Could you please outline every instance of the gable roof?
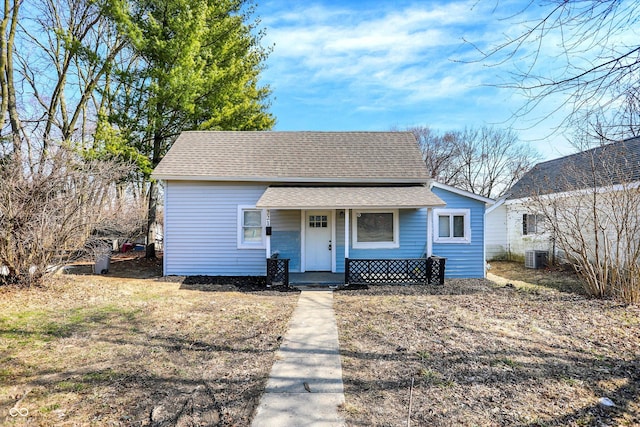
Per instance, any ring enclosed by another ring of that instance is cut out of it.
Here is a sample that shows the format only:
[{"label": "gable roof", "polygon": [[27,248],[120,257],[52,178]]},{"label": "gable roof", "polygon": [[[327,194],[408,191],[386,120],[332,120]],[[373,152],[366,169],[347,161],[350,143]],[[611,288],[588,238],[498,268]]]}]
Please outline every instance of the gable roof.
[{"label": "gable roof", "polygon": [[436,187],[455,194],[485,203],[486,204],[491,205],[497,202],[493,199],[476,194],[456,187],[454,187],[434,180],[429,183],[430,188]]},{"label": "gable roof", "polygon": [[428,175],[414,136],[411,132],[287,132],[265,131],[189,131],[181,134],[153,173],[153,178],[169,180],[254,181],[289,182],[396,183],[424,183],[428,181]]},{"label": "gable roof", "polygon": [[563,192],[640,181],[640,136],[602,146],[538,164],[523,176],[507,193],[507,200],[511,200],[533,196]]}]

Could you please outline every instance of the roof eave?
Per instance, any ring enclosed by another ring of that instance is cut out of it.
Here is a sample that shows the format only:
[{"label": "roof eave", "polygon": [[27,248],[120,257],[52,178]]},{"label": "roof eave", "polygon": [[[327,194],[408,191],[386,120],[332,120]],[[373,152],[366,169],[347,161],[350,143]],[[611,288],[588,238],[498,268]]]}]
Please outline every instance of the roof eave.
[{"label": "roof eave", "polygon": [[392,205],[394,206],[386,205],[342,205],[320,206],[279,206],[257,205],[255,206],[262,209],[285,210],[333,210],[335,209],[340,210],[344,209],[359,210],[375,210],[398,209],[413,209],[436,208],[446,206],[443,202],[442,204],[422,205]]},{"label": "roof eave", "polygon": [[438,182],[434,180],[430,180],[429,184],[430,188],[434,187],[442,189],[462,196],[482,202],[489,205],[496,203],[496,200],[467,191],[462,189]]},{"label": "roof eave", "polygon": [[218,182],[257,182],[280,183],[335,183],[358,184],[364,184],[373,183],[378,184],[382,183],[391,184],[427,184],[428,178],[330,178],[320,177],[316,178],[302,177],[280,177],[276,176],[270,177],[219,177],[192,175],[194,176],[182,175],[158,174],[154,173],[150,176],[154,179],[166,181],[195,181]]}]

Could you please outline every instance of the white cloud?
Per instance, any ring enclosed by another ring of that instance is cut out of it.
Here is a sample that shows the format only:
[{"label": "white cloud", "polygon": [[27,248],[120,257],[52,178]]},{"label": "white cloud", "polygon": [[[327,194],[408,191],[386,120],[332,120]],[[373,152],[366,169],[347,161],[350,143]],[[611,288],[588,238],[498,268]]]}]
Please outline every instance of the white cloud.
[{"label": "white cloud", "polygon": [[[382,89],[411,91],[414,85],[431,80],[438,82],[442,78],[432,73],[442,67],[442,62],[449,66],[453,66],[448,59],[462,43],[461,35],[452,36],[450,26],[464,26],[473,20],[471,11],[473,3],[460,2],[434,6],[413,6],[402,9],[374,10],[364,12],[345,8],[331,9],[316,5],[289,11],[279,16],[266,19],[267,32],[266,43],[275,45],[269,61],[268,72],[278,76],[278,81],[288,74],[296,77],[285,79],[289,82],[332,81],[361,87],[365,85]],[[450,86],[465,87],[461,84]]]},{"label": "white cloud", "polygon": [[[392,125],[405,126],[419,124],[433,125],[444,130],[487,124],[508,126],[514,124],[512,113],[525,102],[522,94],[486,85],[508,78],[503,67],[492,68],[476,61],[481,56],[467,40],[483,50],[505,41],[506,34],[517,35],[527,24],[525,15],[517,15],[523,2],[519,0],[500,0],[501,16],[493,15],[494,2],[481,2],[476,0],[447,2],[399,0],[399,2],[369,1],[334,2],[329,0],[317,0],[311,3],[274,0],[259,5],[257,12],[266,28],[265,44],[274,46],[262,79],[271,85],[280,101],[273,104],[293,117],[289,122],[283,114],[284,127],[319,126],[368,129],[387,129]],[[543,139],[550,134],[549,127],[521,121],[514,125],[520,128],[524,139]],[[545,52],[557,52],[557,40],[549,39],[545,41]],[[544,59],[544,66],[553,66],[554,62]],[[508,71],[517,71],[512,62]]]}]

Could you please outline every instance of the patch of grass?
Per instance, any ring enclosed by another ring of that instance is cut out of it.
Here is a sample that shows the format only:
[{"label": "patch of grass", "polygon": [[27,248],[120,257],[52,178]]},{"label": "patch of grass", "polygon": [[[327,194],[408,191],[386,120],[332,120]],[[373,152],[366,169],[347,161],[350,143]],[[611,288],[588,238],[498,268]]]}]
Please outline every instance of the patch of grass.
[{"label": "patch of grass", "polygon": [[95,383],[112,381],[120,376],[115,372],[110,369],[104,371],[92,372],[82,375],[82,381],[85,382]]},{"label": "patch of grass", "polygon": [[627,326],[639,326],[640,324],[640,318],[637,314],[630,311],[626,311],[622,313],[621,314],[620,319],[623,324]]},{"label": "patch of grass", "polygon": [[516,361],[510,358],[506,357],[502,357],[500,358],[492,359],[490,362],[490,366],[497,366],[501,365],[510,367],[516,369],[514,368],[518,368],[522,365]]},{"label": "patch of grass", "polygon": [[575,378],[563,376],[559,379],[561,379],[561,381],[570,386],[581,386],[583,383],[584,382],[580,380]]},{"label": "patch of grass", "polygon": [[339,406],[340,410],[353,415],[357,415],[361,412],[361,408],[357,406],[348,404],[346,402]]},{"label": "patch of grass", "polygon": [[4,382],[7,381],[13,377],[13,371],[7,368],[0,368],[0,382]]},{"label": "patch of grass", "polygon": [[532,269],[524,267],[524,262],[506,261],[491,261],[489,273],[502,277],[516,283],[519,290],[523,292],[529,292],[534,294],[541,291],[550,289],[562,292],[569,292],[584,295],[585,293],[582,283],[570,267],[555,267],[540,269]]},{"label": "patch of grass", "polygon": [[46,414],[59,409],[61,408],[61,405],[57,403],[52,404],[41,407],[39,410],[43,413]]},{"label": "patch of grass", "polygon": [[63,381],[59,381],[54,387],[57,391],[68,392],[78,393],[85,389],[87,385],[81,382],[78,382],[67,380]]},{"label": "patch of grass", "polygon": [[431,354],[428,351],[420,350],[416,352],[416,355],[423,361],[427,360],[431,358]]},{"label": "patch of grass", "polygon": [[426,368],[422,368],[419,373],[420,376],[430,382],[439,380],[440,376],[438,373],[432,370]]},{"label": "patch of grass", "polygon": [[30,345],[37,341],[47,342],[59,338],[68,338],[75,333],[89,330],[99,324],[104,324],[115,320],[133,323],[139,310],[133,310],[123,309],[113,305],[103,306],[86,308],[82,307],[77,307],[65,310],[30,310],[5,313],[0,320],[0,337],[16,342],[22,345]]},{"label": "patch of grass", "polygon": [[[25,389],[32,390],[24,402],[31,408],[30,421],[35,425],[91,425],[95,423],[102,425],[140,424],[156,407],[179,408],[187,404],[195,389],[206,384],[206,408],[225,408],[218,415],[224,425],[248,425],[263,389],[276,352],[298,298],[298,293],[267,292],[243,293],[228,291],[208,292],[181,288],[180,282],[162,282],[155,279],[126,279],[124,266],[119,263],[108,276],[64,275],[38,289],[0,289],[0,396],[13,396]],[[3,406],[11,402],[0,401],[0,425],[6,422]],[[135,259],[131,267],[137,276],[145,276]],[[59,419],[64,409],[64,420]]]},{"label": "patch of grass", "polygon": [[419,373],[420,377],[424,379],[428,384],[444,388],[448,388],[452,387],[455,383],[452,379],[446,379],[440,373],[427,368],[422,368]]}]

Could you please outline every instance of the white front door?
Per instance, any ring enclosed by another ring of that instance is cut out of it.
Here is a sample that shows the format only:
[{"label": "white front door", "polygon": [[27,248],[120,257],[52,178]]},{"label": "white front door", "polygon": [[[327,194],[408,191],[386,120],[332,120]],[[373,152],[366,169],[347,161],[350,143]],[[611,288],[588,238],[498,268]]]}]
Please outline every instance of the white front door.
[{"label": "white front door", "polygon": [[305,249],[306,271],[331,271],[332,265],[332,255],[333,243],[331,240],[332,236],[331,211],[306,211],[305,240]]}]

